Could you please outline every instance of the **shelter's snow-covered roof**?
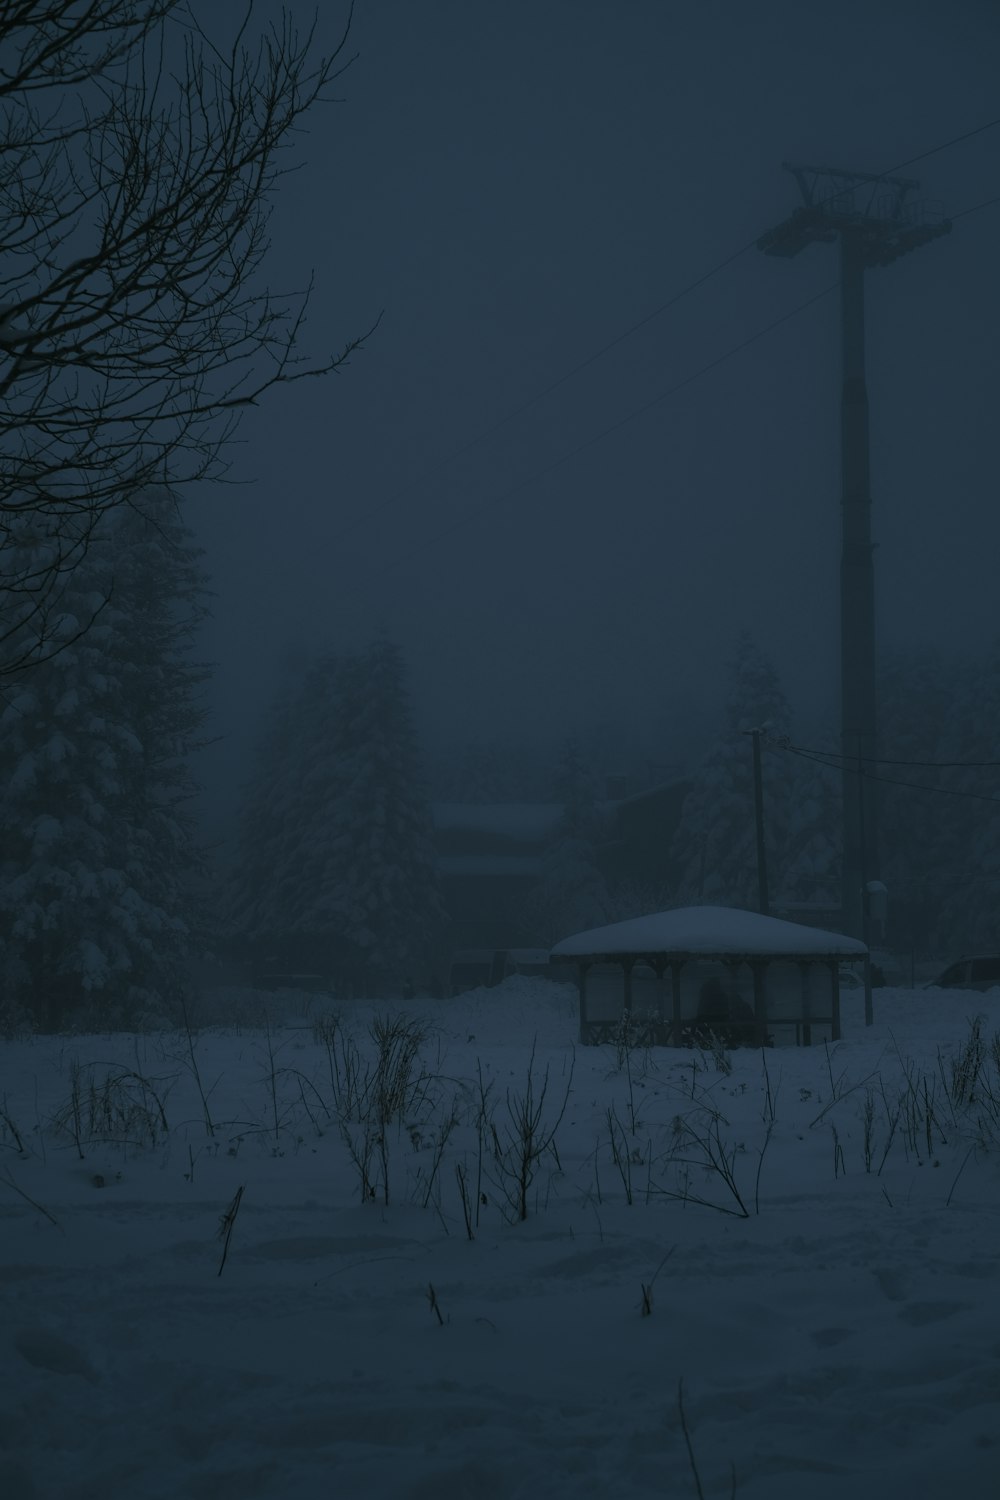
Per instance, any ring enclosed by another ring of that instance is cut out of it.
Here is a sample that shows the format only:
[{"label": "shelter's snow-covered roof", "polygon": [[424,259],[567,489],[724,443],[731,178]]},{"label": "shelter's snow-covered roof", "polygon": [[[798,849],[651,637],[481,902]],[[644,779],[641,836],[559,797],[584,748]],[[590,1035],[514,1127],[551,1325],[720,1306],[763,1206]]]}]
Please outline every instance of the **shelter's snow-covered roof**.
[{"label": "shelter's snow-covered roof", "polygon": [[647,915],[576,934],[556,944],[551,951],[554,958],[573,958],[632,955],[688,957],[700,956],[830,958],[858,959],[867,952],[862,942],[840,934],[739,909],[710,906],[694,906]]}]

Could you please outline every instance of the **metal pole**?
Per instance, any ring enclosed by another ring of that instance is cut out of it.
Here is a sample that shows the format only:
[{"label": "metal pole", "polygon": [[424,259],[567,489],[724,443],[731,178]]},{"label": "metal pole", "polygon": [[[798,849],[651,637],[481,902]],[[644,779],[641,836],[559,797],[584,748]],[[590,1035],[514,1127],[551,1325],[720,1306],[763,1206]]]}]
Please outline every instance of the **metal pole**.
[{"label": "metal pole", "polygon": [[864,998],[866,1027],[873,1024],[872,971],[870,949],[870,897],[868,889],[867,864],[866,811],[863,762],[859,743],[857,763],[857,786],[859,869],[862,925],[862,939],[866,950],[864,962]]},{"label": "metal pole", "polygon": [[[757,240],[758,248],[770,255],[793,258],[813,244],[839,242],[843,373],[841,424],[843,539],[841,570],[841,685],[843,829],[842,909],[844,930],[860,936],[864,921],[858,844],[857,789],[852,769],[856,742],[861,742],[863,758],[873,762],[877,755],[875,676],[874,588],[870,516],[868,408],[864,364],[864,272],[866,264],[883,266],[951,231],[952,224],[945,217],[909,200],[921,185],[915,180],[785,162],[800,188],[802,207]],[[868,797],[868,866],[875,873],[879,869],[878,806],[873,790]],[[883,191],[877,202],[875,187]]]},{"label": "metal pole", "polygon": [[[865,378],[864,279],[864,241],[860,230],[842,227],[840,234],[841,272],[842,395],[841,408],[842,530],[841,595],[841,731],[843,763],[843,859],[842,892],[845,929],[861,937],[866,923],[860,835],[860,773],[856,778],[850,763],[855,751],[860,759],[873,760],[876,754],[876,709],[873,552],[871,530],[868,403]],[[869,868],[878,869],[877,811],[872,797],[867,812],[867,861]]]},{"label": "metal pole", "polygon": [[769,915],[769,897],[764,832],[760,729],[756,728],[751,731],[753,754],[753,768],[756,838],[756,848],[759,906],[760,914]]}]

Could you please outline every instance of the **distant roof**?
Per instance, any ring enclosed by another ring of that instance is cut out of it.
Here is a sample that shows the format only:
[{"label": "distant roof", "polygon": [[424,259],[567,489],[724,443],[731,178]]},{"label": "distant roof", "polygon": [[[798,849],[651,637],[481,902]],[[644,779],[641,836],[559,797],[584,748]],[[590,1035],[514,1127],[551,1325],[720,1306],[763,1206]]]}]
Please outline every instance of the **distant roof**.
[{"label": "distant roof", "polygon": [[504,803],[482,804],[437,802],[432,804],[432,819],[436,830],[464,830],[495,835],[517,842],[543,841],[560,820],[564,810],[561,803]]},{"label": "distant roof", "polygon": [[597,959],[621,956],[687,958],[722,956],[730,958],[862,958],[867,950],[862,942],[840,934],[739,909],[697,905],[626,920],[571,936],[552,947],[552,957]]},{"label": "distant roof", "polygon": [[665,781],[659,782],[640,791],[632,793],[625,798],[617,799],[612,805],[623,807],[641,804],[646,801],[666,793],[677,793],[686,792],[690,787],[693,781],[693,777],[690,773],[680,774]]}]

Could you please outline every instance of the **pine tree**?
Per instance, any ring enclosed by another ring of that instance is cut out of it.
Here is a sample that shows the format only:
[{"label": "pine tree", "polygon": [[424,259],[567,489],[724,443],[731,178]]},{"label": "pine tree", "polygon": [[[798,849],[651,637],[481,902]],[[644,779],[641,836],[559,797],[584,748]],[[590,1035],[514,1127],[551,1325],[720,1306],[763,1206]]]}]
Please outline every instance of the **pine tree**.
[{"label": "pine tree", "polygon": [[[28,624],[10,647],[27,666],[8,693],[0,718],[0,961],[8,1005],[28,1013],[37,1025],[132,1023],[144,1010],[166,1007],[185,981],[184,960],[193,936],[192,879],[199,862],[188,805],[196,789],[186,756],[198,745],[205,714],[197,693],[208,673],[191,655],[204,610],[204,582],[198,556],[170,493],[145,491],[128,508],[105,517],[62,594],[62,614],[46,621],[45,638],[32,649]],[[19,540],[26,549],[45,549],[46,539],[23,529]],[[95,620],[82,636],[79,624]]]},{"label": "pine tree", "polygon": [[461,746],[438,751],[431,766],[434,800],[481,805],[546,800],[549,769],[535,746],[488,744],[474,741]]},{"label": "pine tree", "polygon": [[[745,630],[740,636],[729,673],[729,685],[722,733],[703,758],[686,798],[671,853],[672,863],[679,873],[677,901],[757,908],[758,894],[752,753],[749,729],[764,728],[776,739],[789,733],[790,713],[776,673]],[[789,774],[774,757],[767,758],[764,768],[765,843],[769,868],[777,877],[784,857],[789,816]]]},{"label": "pine tree", "polygon": [[239,923],[252,948],[270,947],[359,988],[402,978],[429,962],[444,915],[439,894],[430,816],[400,650],[382,638],[355,657],[323,657],[308,671],[298,693],[280,708],[266,737],[245,805],[235,905]]},{"label": "pine tree", "polygon": [[333,657],[324,657],[284,682],[268,710],[256,748],[251,776],[244,787],[239,821],[238,853],[225,902],[230,933],[239,937],[257,959],[270,958],[285,968],[293,960],[288,950],[302,892],[302,803],[307,796],[320,801],[313,781],[317,768],[310,767],[309,785],[304,784],[310,755],[331,738],[316,727],[321,714],[329,721],[335,711],[327,700],[336,690],[338,663]]},{"label": "pine tree", "polygon": [[337,880],[335,899],[320,909],[324,915],[334,904],[343,919],[343,936],[362,970],[370,974],[405,975],[429,958],[432,942],[444,915],[439,894],[431,821],[401,650],[382,637],[344,668],[338,753],[342,794],[332,812],[332,852]]},{"label": "pine tree", "polygon": [[791,751],[775,748],[765,757],[764,768],[771,767],[780,773],[769,780],[772,797],[783,799],[784,844],[778,855],[780,862],[774,873],[775,905],[811,905],[834,909],[840,906],[841,824],[842,799],[840,773],[834,764],[795,755]]}]

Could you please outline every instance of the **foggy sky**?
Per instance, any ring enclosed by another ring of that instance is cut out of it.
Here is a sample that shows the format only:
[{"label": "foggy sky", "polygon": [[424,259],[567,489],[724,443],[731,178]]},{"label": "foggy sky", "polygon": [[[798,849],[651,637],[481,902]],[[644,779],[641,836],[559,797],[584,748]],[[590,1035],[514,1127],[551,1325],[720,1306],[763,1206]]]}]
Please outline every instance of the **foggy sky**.
[{"label": "foggy sky", "polygon": [[[817,246],[790,261],[749,253],[458,459],[456,451],[790,212],[799,200],[785,158],[878,173],[996,116],[1000,13],[994,3],[674,3],[670,0],[360,0],[338,103],[315,115],[298,145],[306,166],[279,189],[268,281],[282,288],[317,275],[304,349],[335,352],[383,313],[380,328],[346,371],[275,394],[244,425],[230,476],[250,486],[202,486],[189,505],[217,594],[205,651],[217,663],[212,731],[224,737],[204,758],[209,794],[242,773],[244,748],[289,649],[359,644],[383,628],[405,646],[424,740],[547,737],[599,716],[699,722],[714,708],[737,631],[748,625],[779,668],[794,706],[816,722],[836,725],[839,557],[838,314],[836,292],[568,461],[565,456],[837,279],[836,250]],[[996,633],[997,261],[1000,205],[959,220],[951,235],[866,278],[879,645],[976,640]],[[925,160],[905,172],[954,214],[1000,192],[1000,128]],[[328,44],[347,9],[329,0],[319,23]]]}]

